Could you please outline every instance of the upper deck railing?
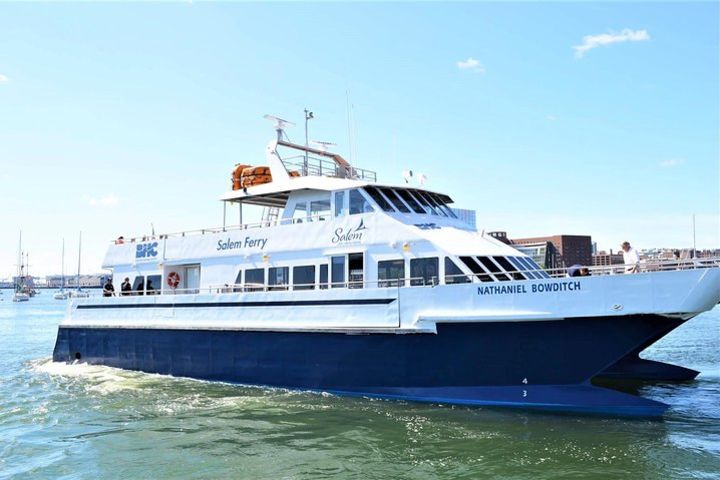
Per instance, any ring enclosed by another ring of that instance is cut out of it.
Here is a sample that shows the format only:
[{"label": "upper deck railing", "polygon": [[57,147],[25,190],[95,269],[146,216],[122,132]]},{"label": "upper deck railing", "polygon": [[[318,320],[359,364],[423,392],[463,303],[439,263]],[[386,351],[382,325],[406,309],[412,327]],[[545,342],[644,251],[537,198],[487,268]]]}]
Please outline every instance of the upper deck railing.
[{"label": "upper deck railing", "polygon": [[330,215],[318,215],[302,218],[279,218],[272,220],[266,220],[257,222],[217,227],[211,227],[200,229],[158,234],[146,235],[113,240],[113,244],[138,243],[161,240],[169,238],[174,238],[197,235],[214,234],[232,231],[239,231],[257,228],[264,228],[285,225],[290,225],[304,223],[309,223],[328,220]]},{"label": "upper deck railing", "polygon": [[288,171],[296,171],[302,176],[311,176],[332,177],[353,179],[366,181],[375,183],[377,180],[377,173],[370,170],[349,166],[340,165],[333,161],[312,156],[296,155],[281,160]]},{"label": "upper deck railing", "polygon": [[[344,288],[349,289],[376,288],[435,287],[441,284],[439,277],[420,277],[389,279],[366,281],[351,277],[350,281],[298,284],[240,283],[241,284],[227,283],[198,288],[180,289],[164,288],[160,290],[144,291],[133,291],[124,293],[116,292],[113,296],[208,294],[219,294],[288,291],[306,291]],[[720,257],[712,257],[687,260],[645,261],[637,265],[617,265],[588,267],[588,275],[570,275],[568,268],[529,270],[513,273],[542,272],[548,274],[550,278],[537,279],[515,278],[514,281],[545,281],[563,278],[579,279],[594,276],[621,275],[713,268],[720,268]],[[446,285],[474,283],[472,284],[499,285],[506,283],[499,281],[487,282],[481,281],[485,274],[461,274],[457,275],[445,275],[444,280]],[[92,296],[100,296],[103,292],[98,292]],[[638,271],[629,271],[635,267]],[[513,275],[512,271],[507,275]]]}]

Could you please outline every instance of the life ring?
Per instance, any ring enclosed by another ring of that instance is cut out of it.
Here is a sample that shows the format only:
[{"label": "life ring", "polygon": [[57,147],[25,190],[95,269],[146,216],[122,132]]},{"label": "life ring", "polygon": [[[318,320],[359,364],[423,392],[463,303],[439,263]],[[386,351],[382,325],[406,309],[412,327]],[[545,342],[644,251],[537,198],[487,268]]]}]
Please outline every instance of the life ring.
[{"label": "life ring", "polygon": [[167,285],[173,289],[176,289],[180,283],[181,278],[179,274],[178,273],[173,271],[168,274],[167,279]]}]

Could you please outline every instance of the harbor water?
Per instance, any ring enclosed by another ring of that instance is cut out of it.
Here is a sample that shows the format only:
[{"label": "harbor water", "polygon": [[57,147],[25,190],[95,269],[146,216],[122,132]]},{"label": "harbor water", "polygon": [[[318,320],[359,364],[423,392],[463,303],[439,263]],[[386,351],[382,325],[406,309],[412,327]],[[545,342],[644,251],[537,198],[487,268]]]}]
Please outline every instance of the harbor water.
[{"label": "harbor water", "polygon": [[92,366],[56,364],[50,361],[58,325],[66,307],[47,291],[25,303],[13,304],[11,291],[5,290],[0,302],[0,479],[17,478],[87,479],[120,478],[429,478],[720,478],[720,307],[698,316],[646,351],[642,356],[694,368],[703,372],[696,381],[680,384],[660,384],[640,386],[641,395],[673,405],[662,421],[549,414],[486,408],[471,408],[333,396],[314,393],[220,384]]}]

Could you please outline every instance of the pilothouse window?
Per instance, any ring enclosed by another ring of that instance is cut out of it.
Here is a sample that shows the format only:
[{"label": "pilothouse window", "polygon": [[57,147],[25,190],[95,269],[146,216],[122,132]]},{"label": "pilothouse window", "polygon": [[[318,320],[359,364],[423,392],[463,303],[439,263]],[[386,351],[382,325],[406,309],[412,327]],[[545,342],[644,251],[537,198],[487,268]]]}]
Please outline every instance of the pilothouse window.
[{"label": "pilothouse window", "polygon": [[397,209],[399,211],[405,213],[410,213],[410,209],[403,203],[393,190],[386,188],[382,188],[378,190],[380,190]]},{"label": "pilothouse window", "polygon": [[408,191],[400,188],[397,192],[402,198],[410,207],[415,213],[421,214],[425,214],[427,212],[423,208],[412,196]]},{"label": "pilothouse window", "polygon": [[312,220],[320,220],[318,221],[326,220],[330,215],[331,208],[330,203],[329,197],[327,200],[316,200],[310,202],[311,207],[310,211],[310,215],[312,218]]},{"label": "pilothouse window", "polygon": [[349,191],[349,211],[350,215],[359,214],[373,211],[372,210],[372,207],[359,190],[355,189]]},{"label": "pilothouse window", "polygon": [[364,187],[365,190],[370,196],[384,211],[389,212],[394,212],[395,210],[388,200],[384,197],[380,191],[373,187]]}]

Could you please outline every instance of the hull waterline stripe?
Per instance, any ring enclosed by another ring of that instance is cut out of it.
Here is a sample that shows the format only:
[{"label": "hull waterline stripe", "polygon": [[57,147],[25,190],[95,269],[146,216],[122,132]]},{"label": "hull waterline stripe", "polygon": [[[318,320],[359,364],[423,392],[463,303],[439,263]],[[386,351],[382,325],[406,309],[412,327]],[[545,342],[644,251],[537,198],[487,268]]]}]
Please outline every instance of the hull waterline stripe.
[{"label": "hull waterline stripe", "polygon": [[163,303],[141,304],[98,304],[78,305],[76,309],[131,309],[154,308],[191,308],[214,307],[248,307],[301,306],[324,306],[357,305],[387,305],[397,300],[393,298],[388,298],[384,299],[358,299],[320,300],[298,301],[275,301],[233,302],[209,302],[187,303]]}]

